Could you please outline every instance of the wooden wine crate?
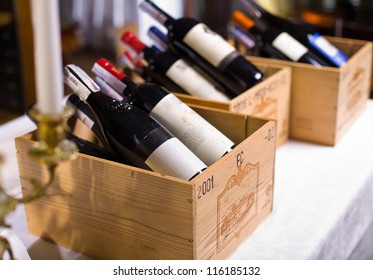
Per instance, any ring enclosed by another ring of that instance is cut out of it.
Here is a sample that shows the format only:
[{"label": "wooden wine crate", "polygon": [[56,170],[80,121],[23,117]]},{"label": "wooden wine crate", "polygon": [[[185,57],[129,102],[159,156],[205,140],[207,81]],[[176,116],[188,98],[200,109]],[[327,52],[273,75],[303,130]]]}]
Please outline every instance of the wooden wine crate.
[{"label": "wooden wine crate", "polygon": [[277,145],[278,147],[287,142],[289,135],[290,96],[291,88],[291,68],[271,63],[263,63],[259,62],[254,64],[264,73],[264,80],[259,83],[228,102],[213,101],[198,97],[176,93],[175,95],[187,104],[192,104],[225,110],[238,113],[246,114],[261,118],[268,118],[277,120]]},{"label": "wooden wine crate", "polygon": [[336,145],[364,109],[369,96],[372,68],[372,42],[342,38],[328,37],[326,38],[349,57],[348,62],[340,68],[326,67],[317,68],[311,65],[259,57],[249,56],[248,59],[254,63],[274,63],[291,67],[292,71],[290,117],[290,138],[332,146]]},{"label": "wooden wine crate", "polygon": [[[224,259],[231,255],[242,242],[247,239],[263,220],[271,213],[273,205],[274,169],[276,145],[276,121],[256,118],[225,111],[193,106],[195,110],[234,141],[236,145],[234,149],[209,167],[201,174],[190,181],[180,179],[82,154],[76,160],[62,163],[58,167],[56,177],[47,196],[25,205],[29,231],[33,234],[37,235],[96,259]],[[34,142],[32,134],[16,138],[17,155],[20,178],[24,195],[30,190],[30,180],[35,178],[43,181],[47,179],[46,168],[28,156],[28,151]]]}]

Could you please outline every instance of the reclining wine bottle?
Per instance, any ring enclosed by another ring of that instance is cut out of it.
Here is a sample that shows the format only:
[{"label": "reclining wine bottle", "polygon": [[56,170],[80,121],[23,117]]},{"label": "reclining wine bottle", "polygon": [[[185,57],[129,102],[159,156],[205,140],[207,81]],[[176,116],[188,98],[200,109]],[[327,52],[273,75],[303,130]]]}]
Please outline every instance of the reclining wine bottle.
[{"label": "reclining wine bottle", "polygon": [[101,77],[125,96],[134,105],[149,113],[149,115],[161,124],[178,138],[208,166],[212,164],[231,150],[234,144],[231,140],[174,95],[161,86],[154,84],[146,83],[138,85],[133,82],[122,72],[114,67],[108,60],[101,58],[93,66],[92,71],[97,75]]},{"label": "reclining wine bottle", "polygon": [[206,79],[211,80],[214,84],[218,85],[218,88],[227,95],[233,98],[239,95],[245,91],[245,86],[237,82],[229,77],[217,68],[212,65],[204,59],[199,59],[197,54],[193,50],[182,45],[177,42],[173,43],[178,46],[176,49],[170,45],[167,35],[157,28],[153,26],[148,32],[149,36],[159,45],[163,43],[167,45],[167,49],[163,44],[163,48],[172,52],[187,62],[202,74]]},{"label": "reclining wine bottle", "polygon": [[245,11],[256,21],[266,22],[272,26],[285,31],[316,54],[330,66],[335,67],[340,67],[345,64],[348,59],[348,57],[324,37],[310,29],[302,26],[299,26],[288,20],[270,13],[253,0],[241,0]]},{"label": "reclining wine bottle", "polygon": [[131,32],[124,32],[121,38],[122,42],[128,47],[132,49],[139,56],[143,57],[148,62],[149,66],[148,65],[149,70],[159,75],[162,75],[167,77],[182,88],[191,95],[201,97],[206,99],[226,102],[230,101],[230,98],[216,88],[219,86],[213,84],[205,78],[199,73],[186,61],[170,51],[156,52],[151,48],[146,46],[143,42],[138,39],[138,37]]},{"label": "reclining wine bottle", "polygon": [[91,130],[96,137],[101,143],[104,146],[109,150],[111,150],[111,149],[96,119],[93,113],[88,105],[83,101],[79,98],[79,96],[74,93],[73,93],[68,96],[66,103],[67,105],[73,107],[75,110],[75,115],[85,126]]},{"label": "reclining wine bottle", "polygon": [[188,180],[200,174],[207,166],[183,144],[167,130],[142,110],[122,101],[115,100],[101,92],[100,89],[88,75],[77,66],[71,64],[64,67],[64,81],[82,100],[88,104],[94,113],[97,121],[99,122],[101,129],[116,155],[120,156],[131,162],[136,166],[152,170],[163,175],[168,175]]},{"label": "reclining wine bottle", "polygon": [[81,138],[72,133],[68,132],[67,133],[67,138],[75,143],[77,147],[79,152],[88,155],[104,159],[121,163],[124,163],[119,159],[117,158],[115,154],[98,145],[87,140]]},{"label": "reclining wine bottle", "polygon": [[[80,153],[100,158],[112,161],[115,161],[120,162],[120,160],[111,152],[100,146],[85,139],[83,139],[74,134],[68,130],[64,132],[67,139],[74,142],[79,153]],[[26,110],[26,116],[33,122],[37,125],[37,121],[30,113],[30,109]],[[36,105],[32,104],[29,108],[30,108]],[[71,106],[70,102],[66,105]],[[74,105],[73,107],[75,109],[76,109]]]},{"label": "reclining wine bottle", "polygon": [[265,44],[261,41],[260,37],[255,37],[251,34],[245,31],[240,27],[235,24],[230,24],[229,29],[229,34],[235,41],[237,43],[241,44],[246,47],[247,51],[250,55],[262,57],[274,58],[279,59],[285,60],[289,60],[289,58],[275,48],[270,44]]},{"label": "reclining wine bottle", "polygon": [[168,31],[169,44],[178,51],[182,52],[184,55],[193,53],[195,57],[189,57],[198,65],[198,61],[204,60],[244,87],[243,91],[250,88],[263,79],[263,73],[257,67],[252,64],[221,36],[213,31],[204,24],[194,19],[185,17],[178,19],[174,19],[150,0],[146,0],[140,3],[140,8],[166,27]]},{"label": "reclining wine bottle", "polygon": [[301,62],[311,64],[318,67],[324,66],[328,66],[328,64],[289,34],[274,27],[270,27],[264,24],[258,22],[256,23],[241,12],[237,10],[232,13],[232,18],[233,22],[239,26],[244,30],[253,34],[261,45],[269,49],[272,49],[272,53],[279,52],[290,61]]},{"label": "reclining wine bottle", "polygon": [[[183,60],[204,78],[216,87],[217,90],[223,93],[230,99],[235,97],[241,94],[245,89],[244,87],[240,87],[240,85],[231,79],[227,77],[216,68],[208,63],[197,63],[190,57],[196,57],[192,53],[191,56],[187,55],[183,55],[179,53],[173,49],[169,47],[167,35],[155,26],[149,28],[147,33],[152,40],[159,46],[161,46],[161,49],[166,50],[175,54],[178,58]],[[187,78],[186,82],[190,82]]]},{"label": "reclining wine bottle", "polygon": [[173,92],[186,93],[185,91],[171,80],[165,76],[156,73],[150,70],[147,66],[142,59],[137,58],[137,59],[132,56],[135,54],[130,54],[128,50],[119,55],[119,65],[125,69],[129,70],[132,73],[141,77],[144,81],[161,85],[165,87],[169,90]]}]

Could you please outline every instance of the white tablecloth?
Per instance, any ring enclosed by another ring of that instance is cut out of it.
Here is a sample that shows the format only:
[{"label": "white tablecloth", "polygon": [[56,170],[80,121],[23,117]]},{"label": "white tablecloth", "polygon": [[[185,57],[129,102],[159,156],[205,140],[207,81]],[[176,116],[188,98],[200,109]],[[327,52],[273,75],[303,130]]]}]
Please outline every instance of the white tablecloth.
[{"label": "white tablecloth", "polygon": [[364,112],[335,147],[329,147],[302,142],[290,141],[278,150],[276,156],[274,206],[272,214],[234,254],[233,259],[333,259],[364,258],[373,259],[373,101],[370,100]]},{"label": "white tablecloth", "polygon": [[[231,257],[231,259],[285,259],[289,260],[302,259],[373,259],[373,100],[369,100],[366,109],[335,147],[330,147],[291,140],[278,150],[276,156],[274,206],[272,213],[242,245]],[[66,259],[87,258],[80,254],[42,240],[28,233],[24,209],[22,205],[6,219],[12,224],[12,230],[25,245],[32,259]],[[34,129],[34,125],[24,116],[0,127],[0,153],[6,157],[6,165],[0,168],[5,187],[19,192],[19,179],[14,144],[14,137],[24,134]]]}]

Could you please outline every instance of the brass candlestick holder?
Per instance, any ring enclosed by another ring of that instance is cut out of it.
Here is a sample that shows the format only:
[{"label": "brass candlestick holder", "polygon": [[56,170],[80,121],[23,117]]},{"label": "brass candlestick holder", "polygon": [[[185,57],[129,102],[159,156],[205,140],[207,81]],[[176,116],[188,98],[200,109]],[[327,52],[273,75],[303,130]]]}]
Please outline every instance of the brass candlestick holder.
[{"label": "brass candlestick holder", "polygon": [[[77,148],[74,142],[65,139],[65,133],[68,128],[65,121],[74,114],[74,110],[68,106],[64,108],[64,112],[60,115],[51,116],[40,114],[38,110],[34,106],[27,110],[27,114],[37,125],[38,141],[32,147],[29,152],[30,156],[41,163],[47,166],[49,179],[44,183],[39,182],[36,180],[31,180],[32,186],[31,192],[21,198],[16,198],[7,194],[0,184],[0,227],[10,227],[5,222],[5,216],[9,213],[15,210],[16,206],[20,203],[27,203],[46,195],[49,188],[55,177],[55,172],[60,162],[77,158]],[[4,238],[0,236],[0,258],[1,260],[5,252],[9,252],[10,258],[14,258],[8,241]],[[0,164],[2,160],[0,155]]]}]

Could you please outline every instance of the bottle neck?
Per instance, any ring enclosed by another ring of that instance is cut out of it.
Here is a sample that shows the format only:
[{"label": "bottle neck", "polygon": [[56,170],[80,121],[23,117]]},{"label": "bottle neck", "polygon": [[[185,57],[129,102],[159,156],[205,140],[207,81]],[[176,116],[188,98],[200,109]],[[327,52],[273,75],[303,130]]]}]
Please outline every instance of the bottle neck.
[{"label": "bottle neck", "polygon": [[153,2],[148,0],[144,0],[141,4],[140,2],[139,8],[150,15],[151,16],[161,24],[166,26],[167,25],[172,22],[176,20],[168,14],[154,3]]},{"label": "bottle neck", "polygon": [[128,102],[131,102],[133,98],[138,87],[138,85],[131,80],[131,79],[126,76],[120,80],[123,83],[124,87],[124,88],[121,94],[125,97]]},{"label": "bottle neck", "polygon": [[157,52],[152,48],[150,47],[145,47],[142,52],[144,59],[148,61],[154,57]]},{"label": "bottle neck", "polygon": [[133,93],[133,99],[132,101],[134,105],[149,113],[153,110],[153,108],[167,95],[171,93],[163,87],[153,83],[145,83],[140,85],[139,85],[135,92],[134,90]]},{"label": "bottle neck", "polygon": [[244,6],[247,12],[252,16],[258,19],[260,19],[264,18],[265,15],[269,15],[271,14],[263,9],[263,8],[253,1],[243,0],[241,0],[241,2]]}]

